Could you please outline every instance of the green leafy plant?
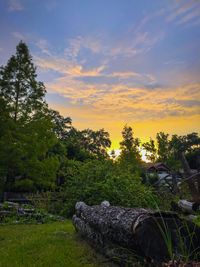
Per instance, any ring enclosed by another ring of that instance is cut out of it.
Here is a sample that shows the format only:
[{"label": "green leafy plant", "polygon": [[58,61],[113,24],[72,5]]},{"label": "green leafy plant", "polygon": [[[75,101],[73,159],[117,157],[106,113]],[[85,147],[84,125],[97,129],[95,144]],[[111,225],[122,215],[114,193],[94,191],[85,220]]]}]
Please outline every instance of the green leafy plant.
[{"label": "green leafy plant", "polygon": [[154,207],[154,203],[151,198],[157,198],[157,197],[153,190],[149,187],[143,184],[141,179],[137,172],[133,173],[129,170],[122,168],[120,164],[114,163],[110,160],[90,160],[83,163],[70,160],[66,162],[65,175],[65,183],[59,193],[63,201],[61,203],[62,215],[67,216],[71,216],[74,212],[74,207],[77,201],[83,201],[90,205],[95,205],[100,203],[106,199],[113,205],[119,205],[127,207]]},{"label": "green leafy plant", "polygon": [[[156,225],[157,225],[159,229],[165,243],[168,252],[169,258],[170,258],[172,262],[185,262],[185,263],[189,262],[191,258],[195,261],[199,259],[200,255],[199,248],[194,248],[194,247],[193,241],[195,237],[197,239],[195,228],[191,230],[188,225],[188,221],[184,221],[182,225],[180,227],[176,222],[175,218],[173,219],[176,226],[175,231],[176,231],[176,235],[178,242],[178,248],[174,246],[174,243],[172,237],[172,233],[168,225],[165,221],[161,211],[157,204],[157,208],[159,215],[160,213],[161,222],[160,222],[155,218]],[[187,243],[186,240],[190,240]]]}]

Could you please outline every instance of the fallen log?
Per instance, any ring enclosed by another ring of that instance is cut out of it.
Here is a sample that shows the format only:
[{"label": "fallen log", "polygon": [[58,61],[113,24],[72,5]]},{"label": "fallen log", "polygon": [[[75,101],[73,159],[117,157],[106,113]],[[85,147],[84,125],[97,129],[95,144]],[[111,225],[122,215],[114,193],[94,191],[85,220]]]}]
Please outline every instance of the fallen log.
[{"label": "fallen log", "polygon": [[[99,248],[103,250],[101,251],[108,256],[112,255],[113,248],[117,248],[126,251],[131,251],[132,253],[144,258],[150,262],[154,262],[154,266],[158,266],[163,262],[169,261],[173,257],[184,257],[183,244],[185,249],[187,247],[187,252],[191,259],[198,257],[198,253],[200,253],[200,228],[193,223],[180,218],[176,213],[166,212],[159,212],[146,209],[129,208],[125,208],[113,206],[109,206],[109,202],[104,202],[100,205],[94,206],[89,206],[82,202],[78,202],[76,205],[76,215],[73,216],[73,223],[77,231],[82,235],[88,239]],[[124,256],[124,253],[119,253],[118,257]]]}]

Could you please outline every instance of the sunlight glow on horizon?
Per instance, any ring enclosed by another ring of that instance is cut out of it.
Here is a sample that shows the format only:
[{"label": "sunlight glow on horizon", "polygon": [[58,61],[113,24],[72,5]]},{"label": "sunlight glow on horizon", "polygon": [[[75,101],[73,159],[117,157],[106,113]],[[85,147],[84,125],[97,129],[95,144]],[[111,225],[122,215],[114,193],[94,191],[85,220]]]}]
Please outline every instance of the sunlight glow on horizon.
[{"label": "sunlight glow on horizon", "polygon": [[156,133],[162,131],[166,133],[182,135],[192,132],[200,132],[200,63],[199,59],[200,45],[200,1],[186,0],[177,1],[173,0],[167,1],[129,0],[125,1],[119,0],[84,1],[78,0],[60,0],[53,4],[54,0],[32,1],[17,0],[18,5],[11,5],[12,1],[0,1],[0,65],[5,65],[10,56],[15,53],[15,48],[21,39],[28,44],[34,63],[37,68],[38,80],[44,82],[47,92],[46,99],[50,107],[60,112],[62,116],[71,117],[73,126],[81,130],[89,128],[96,130],[103,128],[110,133],[112,144],[111,149],[118,150],[122,130],[125,124],[132,126],[134,133],[134,137],[138,137],[143,142],[148,141],[150,137],[155,139]]},{"label": "sunlight glow on horizon", "polygon": [[[115,159],[120,156],[121,150],[119,149],[109,149],[108,151],[108,155],[112,158],[111,154],[112,150],[114,150],[115,154],[116,158],[115,156]],[[146,162],[150,162],[149,161],[146,157],[146,150],[145,149],[141,149],[140,152],[142,161]]]}]

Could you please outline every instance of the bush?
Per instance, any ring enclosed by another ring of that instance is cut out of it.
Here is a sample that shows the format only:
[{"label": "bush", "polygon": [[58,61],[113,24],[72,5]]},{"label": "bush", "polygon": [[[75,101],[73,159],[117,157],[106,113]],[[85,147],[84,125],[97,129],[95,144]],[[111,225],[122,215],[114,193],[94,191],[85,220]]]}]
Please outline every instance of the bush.
[{"label": "bush", "polygon": [[157,202],[157,198],[150,187],[145,186],[141,181],[141,179],[137,173],[131,173],[127,170],[122,168],[118,164],[108,160],[91,160],[84,163],[70,160],[66,162],[65,171],[65,183],[60,194],[62,194],[62,200],[59,206],[62,210],[61,214],[65,216],[71,216],[74,212],[74,207],[77,201],[83,201],[90,205],[98,204],[104,200],[108,200],[113,205],[119,205],[127,207],[155,207],[155,202]]},{"label": "bush", "polygon": [[15,190],[21,192],[28,192],[35,191],[35,189],[34,182],[32,180],[28,179],[21,179],[23,180],[19,180],[15,181],[13,188]]}]

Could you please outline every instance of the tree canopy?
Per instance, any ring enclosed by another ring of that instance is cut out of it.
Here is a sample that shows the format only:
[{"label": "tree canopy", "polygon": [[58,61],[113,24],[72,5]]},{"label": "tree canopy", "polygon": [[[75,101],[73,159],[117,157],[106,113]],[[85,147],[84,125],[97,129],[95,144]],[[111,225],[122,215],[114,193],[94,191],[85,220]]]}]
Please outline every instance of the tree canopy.
[{"label": "tree canopy", "polygon": [[[133,205],[146,205],[146,198],[150,201],[148,196],[156,196],[152,190],[145,182],[141,154],[141,147],[146,150],[147,159],[154,163],[160,161],[169,166],[173,172],[183,169],[185,178],[191,175],[191,165],[200,170],[200,139],[197,133],[193,133],[181,136],[168,134],[163,132],[157,133],[156,138],[142,144],[139,138],[135,137],[132,127],[125,125],[122,131],[122,140],[120,144],[121,154],[116,158],[115,151],[110,152],[113,160],[109,157],[108,150],[111,146],[110,134],[104,129],[95,130],[89,129],[79,130],[74,127],[71,118],[62,116],[59,112],[50,108],[45,100],[46,89],[43,83],[37,80],[37,73],[27,45],[21,41],[17,46],[15,55],[11,56],[6,65],[0,68],[0,185],[1,191],[7,190],[32,192],[36,191],[57,189],[57,184],[62,187],[64,199],[69,198],[69,206],[71,210],[74,203],[82,198],[94,204],[108,196],[114,204]],[[199,182],[188,180],[188,185],[191,195],[195,199],[199,199]],[[99,200],[96,196],[100,192]],[[145,193],[148,197],[141,197]],[[130,196],[137,193],[137,196]]]},{"label": "tree canopy", "polygon": [[55,126],[51,118],[48,113],[48,106],[44,98],[46,90],[42,82],[37,81],[36,69],[32,61],[27,45],[21,41],[16,48],[16,54],[9,59],[7,65],[0,68],[0,100],[2,104],[2,111],[0,114],[0,121],[2,121],[2,130],[0,136],[0,159],[1,179],[5,180],[5,186],[9,189],[10,187],[23,190],[34,189],[54,186],[55,173],[58,167],[58,162],[55,156],[48,156],[49,149],[56,144],[57,140],[53,130]]}]

